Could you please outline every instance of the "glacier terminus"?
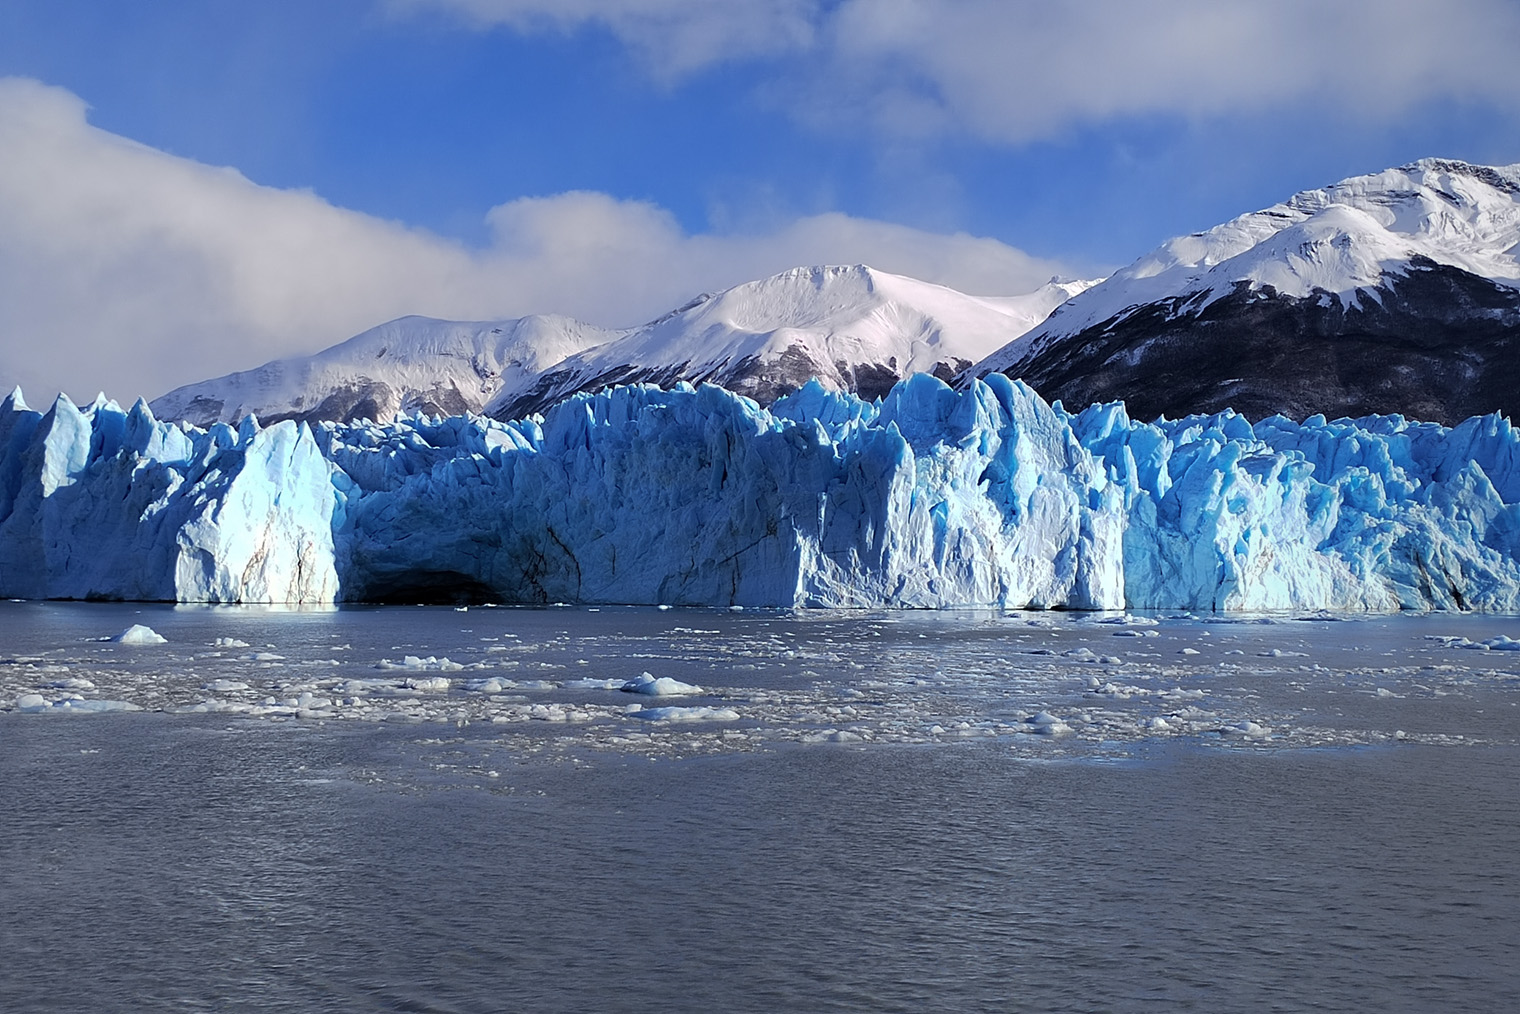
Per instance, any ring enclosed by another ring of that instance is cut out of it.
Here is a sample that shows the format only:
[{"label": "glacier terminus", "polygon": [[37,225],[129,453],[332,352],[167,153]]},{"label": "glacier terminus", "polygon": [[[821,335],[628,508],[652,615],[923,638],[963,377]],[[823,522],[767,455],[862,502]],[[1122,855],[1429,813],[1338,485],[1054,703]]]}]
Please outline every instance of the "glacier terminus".
[{"label": "glacier terminus", "polygon": [[387,423],[215,423],[208,428],[158,421],[142,400],[126,411],[104,397],[82,408],[61,396],[44,414],[27,408],[18,390],[0,404],[0,596],[231,603],[474,601],[771,607],[1008,607],[1222,611],[1447,609],[1520,612],[1520,432],[1497,413],[1447,427],[1392,415],[1346,420],[1267,418],[1253,424],[1235,412],[1137,423],[1118,402],[1070,412],[998,373],[955,390],[929,374],[914,374],[871,402],[812,383],[766,407],[715,385],[632,385],[576,396],[522,421],[416,415]]}]

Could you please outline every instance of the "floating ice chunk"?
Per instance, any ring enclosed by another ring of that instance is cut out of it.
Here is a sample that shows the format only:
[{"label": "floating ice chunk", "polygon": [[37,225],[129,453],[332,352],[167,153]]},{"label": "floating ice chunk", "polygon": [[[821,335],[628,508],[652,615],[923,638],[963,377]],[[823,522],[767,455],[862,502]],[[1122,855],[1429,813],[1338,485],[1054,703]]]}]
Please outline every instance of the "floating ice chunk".
[{"label": "floating ice chunk", "polygon": [[462,664],[454,662],[446,657],[440,658],[433,656],[421,657],[413,655],[407,655],[399,662],[394,662],[387,658],[383,658],[375,667],[384,670],[458,671],[465,669]]},{"label": "floating ice chunk", "polygon": [[349,696],[373,693],[383,693],[392,692],[402,689],[402,680],[378,678],[374,679],[362,678],[351,678],[344,681],[341,685],[341,692]]},{"label": "floating ice chunk", "polygon": [[79,690],[93,690],[97,687],[93,682],[87,679],[76,677],[71,677],[50,682],[47,686],[52,689]]},{"label": "floating ice chunk", "polygon": [[141,624],[134,624],[110,639],[116,643],[135,645],[153,645],[167,643],[167,639],[148,626]]},{"label": "floating ice chunk", "polygon": [[51,702],[39,693],[23,694],[16,700],[16,710],[26,713],[53,713],[62,712],[85,713],[98,713],[122,711],[142,711],[140,706],[129,702],[117,700],[87,700],[73,695]]},{"label": "floating ice chunk", "polygon": [[830,728],[806,733],[801,737],[801,741],[808,744],[829,742],[836,743],[857,743],[864,742],[865,737],[859,733],[849,730],[842,730]]},{"label": "floating ice chunk", "polygon": [[70,698],[58,702],[53,705],[53,709],[72,712],[87,713],[126,712],[143,710],[140,706],[130,702],[118,700],[86,700],[78,698]]},{"label": "floating ice chunk", "polygon": [[513,716],[536,721],[559,722],[581,722],[590,720],[593,716],[588,712],[581,709],[556,703],[536,704],[518,709],[510,715],[500,716],[492,721],[504,718],[510,721]]},{"label": "floating ice chunk", "polygon": [[1090,683],[1090,693],[1095,695],[1108,697],[1118,700],[1128,700],[1134,697],[1141,697],[1153,695],[1153,691],[1147,688],[1110,682],[1099,686],[1094,678]]},{"label": "floating ice chunk", "polygon": [[1046,711],[1041,711],[1025,721],[1030,731],[1040,735],[1055,736],[1063,735],[1072,731],[1072,727],[1061,719]]},{"label": "floating ice chunk", "polygon": [[620,679],[581,678],[567,681],[563,685],[565,689],[590,690],[594,689],[609,690],[622,690],[628,681]]},{"label": "floating ice chunk", "polygon": [[1236,736],[1253,741],[1262,741],[1271,737],[1272,729],[1252,721],[1244,720],[1224,727],[1219,731],[1228,736]]},{"label": "floating ice chunk", "polygon": [[645,708],[633,713],[634,717],[649,721],[678,723],[732,721],[738,720],[741,716],[734,709],[697,706],[662,706]]},{"label": "floating ice chunk", "polygon": [[1440,641],[1444,647],[1483,651],[1497,650],[1506,651],[1520,650],[1520,642],[1502,635],[1485,641],[1472,641],[1465,637],[1455,636],[1427,635],[1426,639]]},{"label": "floating ice chunk", "polygon": [[413,677],[401,681],[404,687],[415,691],[432,693],[437,692],[445,692],[451,688],[451,680],[446,677]]},{"label": "floating ice chunk", "polygon": [[232,637],[218,637],[213,642],[213,647],[228,648],[247,648],[252,646],[248,642]]},{"label": "floating ice chunk", "polygon": [[285,657],[271,652],[263,651],[258,651],[239,656],[239,660],[248,661],[263,662],[284,661]]},{"label": "floating ice chunk", "polygon": [[215,693],[220,693],[244,691],[252,689],[246,682],[228,679],[215,679],[202,684],[201,689]]},{"label": "floating ice chunk", "polygon": [[517,682],[512,680],[499,677],[492,677],[485,679],[466,680],[463,685],[466,690],[493,695],[502,693],[508,690],[519,688]]},{"label": "floating ice chunk", "polygon": [[672,696],[693,695],[706,693],[701,687],[679,681],[670,677],[655,677],[647,671],[639,676],[624,682],[619,689],[625,692],[636,693],[654,696]]}]

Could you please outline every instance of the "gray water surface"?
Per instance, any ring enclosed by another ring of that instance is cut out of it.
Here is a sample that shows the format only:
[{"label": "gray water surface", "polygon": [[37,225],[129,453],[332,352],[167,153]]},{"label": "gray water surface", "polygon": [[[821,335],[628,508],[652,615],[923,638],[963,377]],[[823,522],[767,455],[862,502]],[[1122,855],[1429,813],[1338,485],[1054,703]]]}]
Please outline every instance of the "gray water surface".
[{"label": "gray water surface", "polygon": [[[45,712],[0,714],[0,1009],[11,1010],[659,1011],[1186,1010],[1504,1011],[1520,1008],[1520,884],[1512,871],[1520,827],[1519,653],[1471,647],[1516,632],[1513,619],[1420,617],[1219,624],[1184,618],[1111,625],[1081,616],[772,614],[400,609],[304,613],[16,603],[0,610],[0,706],[34,693],[50,702]],[[677,706],[734,711],[739,718],[704,722],[646,716],[673,703],[568,683],[648,671],[704,687]],[[376,669],[401,648],[421,657],[514,664],[459,670]],[[94,640],[145,621],[171,641],[137,649]],[[140,712],[78,713],[56,703],[116,699]],[[297,686],[330,706],[285,709]],[[472,691],[463,682],[494,677],[519,684]],[[443,690],[402,686],[415,676],[451,681]],[[247,691],[201,690],[217,678],[250,685]]]}]

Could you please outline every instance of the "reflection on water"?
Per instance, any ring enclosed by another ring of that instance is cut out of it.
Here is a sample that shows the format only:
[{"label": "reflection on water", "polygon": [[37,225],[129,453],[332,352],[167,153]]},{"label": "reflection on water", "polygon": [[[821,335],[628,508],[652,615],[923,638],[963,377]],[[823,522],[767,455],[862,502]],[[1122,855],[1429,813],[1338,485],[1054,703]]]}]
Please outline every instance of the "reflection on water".
[{"label": "reflection on water", "polygon": [[[1184,619],[1101,624],[1098,617],[399,610],[298,614],[26,604],[0,609],[0,706],[33,692],[51,700],[47,713],[0,715],[0,995],[7,1010],[861,1010],[1510,1010],[1520,1004],[1513,842],[1520,839],[1517,652],[1469,647],[1515,633],[1514,620],[1429,617],[1219,624]],[[648,672],[702,686],[702,697],[644,700],[593,684]],[[668,705],[732,708],[739,720],[687,723],[639,716]],[[149,622],[170,644],[135,650],[88,640]],[[66,696],[137,703],[141,714],[73,714],[50,706]],[[302,719],[260,702],[298,688],[334,702]],[[386,670],[410,653],[480,669]],[[512,709],[556,706],[587,717],[545,721]],[[189,709],[216,699],[265,707],[209,713]],[[418,675],[449,680],[442,690],[403,686]],[[1068,728],[1057,733],[1030,720],[1044,712]],[[249,691],[202,689],[220,679]]]}]

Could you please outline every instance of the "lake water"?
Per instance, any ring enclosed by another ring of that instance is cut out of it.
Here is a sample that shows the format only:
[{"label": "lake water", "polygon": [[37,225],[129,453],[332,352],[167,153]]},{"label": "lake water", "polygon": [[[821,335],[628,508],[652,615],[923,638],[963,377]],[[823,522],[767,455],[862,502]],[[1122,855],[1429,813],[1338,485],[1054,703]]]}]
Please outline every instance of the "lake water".
[{"label": "lake water", "polygon": [[[385,608],[314,612],[92,604],[0,603],[0,857],[0,1010],[672,1011],[1185,1010],[1503,1011],[1520,1009],[1520,883],[1513,871],[1520,805],[1520,619],[1452,616],[1208,618],[1026,613],[775,613],[625,609]],[[646,672],[701,691],[660,698],[617,689]],[[169,640],[148,646],[98,641],[140,622]]]}]

